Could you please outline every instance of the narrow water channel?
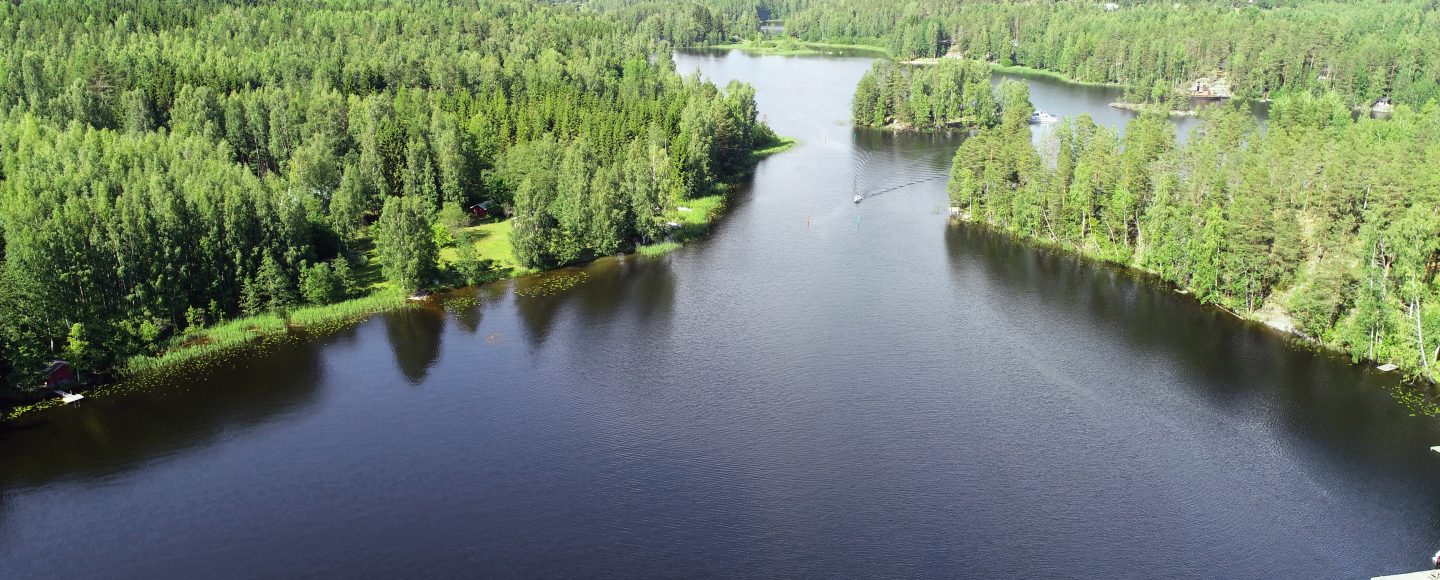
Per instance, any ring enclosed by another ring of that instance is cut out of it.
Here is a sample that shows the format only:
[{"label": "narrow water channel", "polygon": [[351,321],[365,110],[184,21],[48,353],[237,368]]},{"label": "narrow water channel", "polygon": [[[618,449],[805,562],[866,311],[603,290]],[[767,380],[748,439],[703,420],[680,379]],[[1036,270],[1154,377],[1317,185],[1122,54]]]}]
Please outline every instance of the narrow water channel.
[{"label": "narrow water channel", "polygon": [[[1293,346],[1262,327],[1235,320],[1124,272],[947,222],[943,174],[958,140],[853,130],[848,123],[849,92],[870,63],[862,58],[795,58],[693,52],[676,56],[678,69],[753,83],[768,123],[802,144],[763,163],[710,237],[664,257],[608,259],[554,275],[586,275],[575,288],[548,295],[517,295],[537,280],[518,280],[466,291],[446,304],[381,315],[339,333],[257,349],[168,381],[35,416],[0,433],[0,557],[6,577],[501,577],[608,576],[1230,578],[1362,577],[1421,569],[1440,543],[1440,457],[1426,449],[1440,442],[1435,420],[1410,416],[1388,393],[1395,379]],[[1094,106],[1084,89],[1049,83],[1031,90],[1038,105],[1059,115]],[[853,204],[852,192],[926,178],[937,177]],[[1092,110],[1106,124],[1124,113]]]}]

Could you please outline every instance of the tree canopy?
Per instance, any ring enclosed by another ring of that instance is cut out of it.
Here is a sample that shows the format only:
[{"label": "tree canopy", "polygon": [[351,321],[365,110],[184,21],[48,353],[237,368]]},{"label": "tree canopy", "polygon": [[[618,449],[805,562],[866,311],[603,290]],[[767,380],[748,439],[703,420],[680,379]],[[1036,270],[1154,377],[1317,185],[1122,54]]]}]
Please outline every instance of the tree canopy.
[{"label": "tree canopy", "polygon": [[859,82],[853,98],[852,119],[855,125],[878,127],[890,126],[921,130],[939,130],[957,127],[974,128],[994,126],[999,120],[999,105],[995,100],[989,67],[982,63],[943,59],[933,66],[906,65],[887,60],[878,60]]},{"label": "tree canopy", "polygon": [[[807,41],[872,45],[889,50],[896,59],[950,55],[1003,65],[1019,65],[1056,72],[1079,81],[1117,83],[1131,87],[1136,100],[1156,100],[1155,86],[1175,88],[1202,77],[1223,76],[1238,97],[1258,99],[1290,92],[1335,92],[1351,105],[1368,105],[1385,96],[1416,107],[1440,96],[1440,54],[1440,8],[1433,0],[1120,0],[1116,2],[993,0],[890,1],[881,0],[708,0],[710,31],[669,38],[681,44],[701,44],[718,36],[750,36],[758,33],[753,25],[759,19],[783,18],[785,34]],[[600,0],[602,5],[655,6],[618,0]]]},{"label": "tree canopy", "polygon": [[343,0],[252,2],[137,0],[0,3],[0,269],[0,349],[8,381],[29,383],[40,361],[80,346],[99,367],[159,348],[170,335],[239,314],[344,298],[373,238],[386,277],[407,288],[425,283],[435,266],[430,224],[439,208],[488,201],[513,210],[517,224],[516,259],[525,265],[547,266],[619,251],[658,234],[655,218],[688,196],[709,192],[741,171],[750,150],[775,139],[756,116],[753,89],[736,82],[724,88],[676,73],[661,44],[622,19],[580,8],[504,0],[350,2]]},{"label": "tree canopy", "polygon": [[1155,111],[1130,122],[1122,136],[1082,116],[1059,126],[1050,147],[1034,148],[1028,129],[1008,123],[967,140],[955,154],[949,189],[952,201],[968,218],[1104,259],[1149,270],[1193,292],[1198,299],[1271,321],[1289,321],[1299,332],[1362,357],[1393,362],[1433,376],[1440,352],[1440,189],[1440,106],[1432,104],[1418,111],[1402,105],[1389,120],[1352,118],[1341,96],[1299,94],[1277,99],[1267,130],[1261,130],[1246,112],[1226,106],[1213,109],[1187,144],[1175,146],[1173,124]]}]

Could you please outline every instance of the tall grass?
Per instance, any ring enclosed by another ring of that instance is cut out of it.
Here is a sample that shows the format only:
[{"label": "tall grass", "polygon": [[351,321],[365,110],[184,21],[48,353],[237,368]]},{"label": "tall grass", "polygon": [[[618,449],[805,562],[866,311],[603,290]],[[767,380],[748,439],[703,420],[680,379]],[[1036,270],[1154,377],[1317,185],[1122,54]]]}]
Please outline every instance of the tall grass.
[{"label": "tall grass", "polygon": [[793,147],[799,143],[798,139],[790,137],[780,137],[778,141],[771,146],[753,151],[750,154],[752,162],[756,162],[767,157],[787,150]]},{"label": "tall grass", "polygon": [[270,336],[284,334],[288,328],[284,319],[272,312],[233,320],[219,325],[173,338],[160,354],[131,356],[125,363],[123,373],[133,373],[151,371],[182,363],[208,355],[214,354]]},{"label": "tall grass", "polygon": [[302,328],[309,331],[323,331],[336,327],[348,325],[358,318],[382,311],[395,309],[406,304],[406,295],[397,288],[387,288],[364,297],[328,305],[307,307],[293,311],[289,315],[290,326]]},{"label": "tall grass", "polygon": [[152,355],[137,355],[127,360],[123,369],[124,374],[136,374],[168,368],[214,355],[267,338],[286,335],[292,328],[318,332],[336,329],[366,315],[403,306],[406,302],[404,293],[394,287],[382,289],[363,297],[328,305],[304,307],[290,312],[284,317],[276,313],[269,313],[232,320],[218,325],[175,337],[162,352]]},{"label": "tall grass", "polygon": [[664,241],[655,243],[637,246],[636,251],[638,254],[651,257],[661,255],[679,248],[683,246],[679,242],[669,241]]}]

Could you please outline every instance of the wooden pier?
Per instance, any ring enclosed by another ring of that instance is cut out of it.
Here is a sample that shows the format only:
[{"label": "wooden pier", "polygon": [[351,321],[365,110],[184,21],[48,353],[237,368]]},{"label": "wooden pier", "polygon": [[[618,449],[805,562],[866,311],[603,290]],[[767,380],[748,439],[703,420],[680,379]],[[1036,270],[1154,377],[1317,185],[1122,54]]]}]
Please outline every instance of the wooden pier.
[{"label": "wooden pier", "polygon": [[1370,580],[1440,580],[1440,569],[1432,570],[1393,575],[1382,576],[1373,578]]},{"label": "wooden pier", "polygon": [[[1440,568],[1430,570],[1386,576],[1373,577],[1372,580],[1440,580]],[[1440,445],[1429,448],[1433,451],[1440,452]],[[1436,557],[1440,559],[1440,552],[1437,552]]]}]

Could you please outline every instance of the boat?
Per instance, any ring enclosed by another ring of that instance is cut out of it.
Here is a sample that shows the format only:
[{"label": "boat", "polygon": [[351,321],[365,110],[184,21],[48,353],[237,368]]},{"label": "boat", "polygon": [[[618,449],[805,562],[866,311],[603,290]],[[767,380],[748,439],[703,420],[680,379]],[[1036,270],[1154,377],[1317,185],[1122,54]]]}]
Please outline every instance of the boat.
[{"label": "boat", "polygon": [[1058,121],[1059,118],[1049,113],[1042,110],[1037,110],[1032,115],[1030,119],[1030,124],[1052,124]]},{"label": "boat", "polygon": [[857,204],[861,202],[864,198],[865,197],[861,194],[855,194],[853,201]]}]

